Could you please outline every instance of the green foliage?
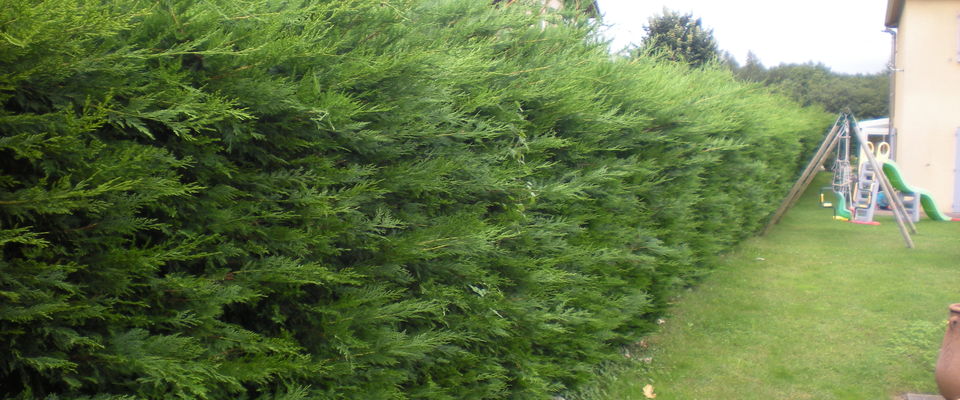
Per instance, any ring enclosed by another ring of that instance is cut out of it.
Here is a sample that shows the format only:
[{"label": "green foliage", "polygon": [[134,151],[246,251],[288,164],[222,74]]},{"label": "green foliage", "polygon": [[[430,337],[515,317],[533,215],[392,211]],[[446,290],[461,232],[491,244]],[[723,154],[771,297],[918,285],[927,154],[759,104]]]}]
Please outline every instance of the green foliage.
[{"label": "green foliage", "polygon": [[864,119],[878,118],[888,116],[889,90],[889,76],[885,73],[852,75],[836,73],[823,64],[808,63],[804,64],[783,64],[766,70],[751,52],[744,67],[734,68],[736,75],[743,80],[762,83],[806,106],[821,106],[830,113],[837,113],[847,110]]},{"label": "green foliage", "polygon": [[696,18],[691,14],[682,14],[665,8],[662,14],[651,17],[648,24],[644,26],[646,34],[636,52],[640,54],[657,54],[667,59],[678,62],[688,64],[693,67],[701,67],[719,60],[721,55],[711,30],[703,28],[701,19]]},{"label": "green foliage", "polygon": [[888,99],[889,83],[886,73],[849,75],[835,73],[822,64],[804,64],[802,65],[783,65],[770,69],[767,73],[766,84],[775,86],[785,94],[806,105],[820,104],[830,112],[840,112],[847,109],[864,119],[884,117],[888,115]]},{"label": "green foliage", "polygon": [[735,81],[727,71],[689,69],[649,59],[611,59],[590,22],[515,6],[497,8],[483,2],[379,0],[277,2],[184,0],[101,2],[51,0],[29,5],[7,1],[0,9],[0,102],[0,252],[0,391],[8,398],[376,398],[542,398],[589,381],[597,364],[617,358],[619,345],[648,330],[672,290],[708,269],[710,256],[755,231],[791,182],[800,160],[828,121],[824,115]]},{"label": "green foliage", "polygon": [[748,51],[744,65],[740,66],[735,64],[730,64],[732,68],[731,69],[737,78],[749,82],[764,82],[767,77],[767,70],[755,53]]}]

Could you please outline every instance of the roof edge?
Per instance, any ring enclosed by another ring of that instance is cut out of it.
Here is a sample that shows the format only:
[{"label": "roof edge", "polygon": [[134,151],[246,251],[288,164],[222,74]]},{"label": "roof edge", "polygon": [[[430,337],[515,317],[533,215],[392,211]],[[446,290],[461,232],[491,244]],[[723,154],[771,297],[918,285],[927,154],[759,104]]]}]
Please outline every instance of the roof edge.
[{"label": "roof edge", "polygon": [[900,21],[901,16],[903,11],[905,0],[887,0],[887,6],[885,24],[887,27],[894,28],[898,26]]}]

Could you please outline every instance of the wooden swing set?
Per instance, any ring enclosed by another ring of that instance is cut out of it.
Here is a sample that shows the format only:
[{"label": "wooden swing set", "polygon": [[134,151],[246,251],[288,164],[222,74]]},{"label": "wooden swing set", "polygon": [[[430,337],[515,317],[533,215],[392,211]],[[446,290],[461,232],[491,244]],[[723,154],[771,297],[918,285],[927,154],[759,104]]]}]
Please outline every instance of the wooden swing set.
[{"label": "wooden swing set", "polygon": [[[866,136],[859,128],[857,121],[850,112],[841,112],[838,118],[815,154],[778,208],[771,217],[761,235],[766,235],[782,218],[786,211],[796,203],[813,180],[820,168],[844,137],[854,137],[863,147],[869,142]],[[900,197],[895,195],[889,195],[890,204],[901,234],[907,248],[915,248],[910,234],[917,234],[915,225],[909,216]],[[876,174],[883,190],[890,194],[896,193],[888,178],[881,172]],[[882,166],[872,151],[865,151],[868,161],[874,171],[882,171]]]}]

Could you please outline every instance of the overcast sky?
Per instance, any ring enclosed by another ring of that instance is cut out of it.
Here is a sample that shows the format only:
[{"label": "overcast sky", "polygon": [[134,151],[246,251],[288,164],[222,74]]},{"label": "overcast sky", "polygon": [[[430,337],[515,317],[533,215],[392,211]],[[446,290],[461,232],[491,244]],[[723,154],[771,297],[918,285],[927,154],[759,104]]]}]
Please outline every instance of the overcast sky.
[{"label": "overcast sky", "polygon": [[612,46],[617,50],[632,43],[639,44],[645,34],[643,27],[651,16],[661,14],[664,7],[701,18],[705,28],[712,29],[720,49],[728,51],[742,64],[745,60],[748,51],[753,51],[765,66],[770,67],[785,63],[821,62],[836,72],[849,73],[874,73],[884,71],[889,60],[891,39],[889,34],[883,33],[887,0],[816,0],[792,1],[758,0],[598,0],[604,23],[610,26],[605,34],[613,40]]}]

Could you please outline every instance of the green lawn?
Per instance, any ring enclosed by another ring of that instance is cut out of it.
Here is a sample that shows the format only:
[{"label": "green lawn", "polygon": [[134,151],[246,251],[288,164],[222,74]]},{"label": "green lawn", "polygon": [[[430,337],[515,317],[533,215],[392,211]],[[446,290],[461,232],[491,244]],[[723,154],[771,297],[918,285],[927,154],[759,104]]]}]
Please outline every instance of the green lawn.
[{"label": "green lawn", "polygon": [[753,399],[890,399],[906,392],[936,393],[933,371],[949,303],[960,302],[960,222],[935,222],[925,218],[917,224],[918,234],[913,236],[917,248],[906,249],[892,216],[878,216],[881,226],[863,226],[831,220],[832,211],[818,207],[814,196],[828,176],[820,176],[800,202],[768,236],[750,239],[722,259],[716,270],[695,288],[680,295],[660,331],[645,341],[650,346],[640,354],[630,354],[631,359],[653,358],[649,362],[639,361],[629,371],[608,376],[612,382],[599,397],[613,399],[643,399],[642,387],[653,384],[659,399],[702,400]]}]

